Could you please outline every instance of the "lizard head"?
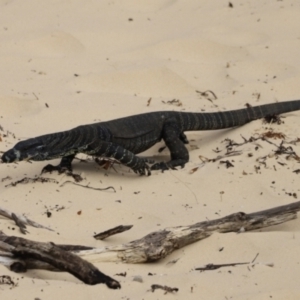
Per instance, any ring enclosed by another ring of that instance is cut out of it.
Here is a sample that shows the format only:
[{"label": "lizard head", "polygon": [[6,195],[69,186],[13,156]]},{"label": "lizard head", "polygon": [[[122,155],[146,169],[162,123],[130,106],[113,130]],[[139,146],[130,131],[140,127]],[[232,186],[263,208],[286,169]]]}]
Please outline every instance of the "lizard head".
[{"label": "lizard head", "polygon": [[48,152],[46,151],[46,147],[42,142],[42,141],[35,138],[32,138],[27,140],[19,142],[11,149],[6,152],[2,155],[2,162],[6,163],[10,163],[19,161],[28,160],[43,160],[47,159],[48,155]]}]

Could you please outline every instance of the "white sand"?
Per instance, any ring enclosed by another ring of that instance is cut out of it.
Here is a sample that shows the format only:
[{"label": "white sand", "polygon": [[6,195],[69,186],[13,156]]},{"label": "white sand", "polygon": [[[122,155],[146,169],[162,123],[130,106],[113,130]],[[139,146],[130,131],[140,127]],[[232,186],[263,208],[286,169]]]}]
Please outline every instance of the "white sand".
[{"label": "white sand", "polygon": [[[75,1],[1,0],[0,53],[0,125],[7,131],[13,132],[16,138],[1,135],[0,150],[5,151],[13,146],[18,140],[67,129],[83,124],[157,110],[213,111],[241,108],[247,103],[254,105],[300,98],[300,4],[295,1],[232,1],[233,9],[224,1],[212,0],[206,1],[138,0],[116,1]],[[208,219],[213,219],[239,211],[252,212],[296,201],[289,193],[299,193],[299,176],[292,172],[300,167],[296,160],[285,161],[284,156],[269,158],[258,174],[254,170],[258,158],[272,153],[274,149],[268,143],[259,142],[262,147],[255,151],[255,144],[248,144],[242,147],[243,155],[231,158],[235,167],[227,169],[218,163],[209,163],[191,175],[190,170],[201,164],[200,155],[211,158],[216,156],[212,149],[225,149],[223,141],[226,137],[242,143],[241,135],[247,138],[270,128],[283,133],[291,140],[299,136],[299,112],[287,114],[282,125],[264,125],[260,120],[239,128],[217,132],[194,132],[187,135],[190,140],[190,161],[184,169],[162,173],[154,171],[151,177],[139,177],[124,167],[116,166],[117,173],[113,170],[106,172],[90,161],[87,165],[74,161],[74,172],[83,174],[86,179],[83,183],[98,187],[114,186],[118,192],[99,192],[68,185],[63,187],[50,183],[39,183],[5,187],[10,182],[38,175],[46,162],[0,165],[2,178],[8,176],[12,179],[0,183],[0,206],[18,213],[24,213],[36,221],[53,228],[56,232],[30,228],[27,239],[99,246],[125,243],[167,226],[185,225]],[[97,268],[121,282],[123,288],[115,292],[104,285],[91,286],[85,285],[69,274],[39,271],[17,274],[0,265],[0,275],[10,275],[19,284],[16,288],[0,285],[1,299],[99,299],[300,299],[299,278],[300,222],[296,220],[258,232],[219,234],[179,250],[158,263],[133,265],[106,263],[96,263]],[[251,261],[258,252],[257,263],[274,262],[274,268],[261,264],[251,268],[239,266],[200,273],[192,269],[210,263],[225,263]],[[101,242],[93,239],[93,234],[121,224],[135,225],[131,230]],[[148,292],[150,286],[155,283],[179,288],[179,292],[173,295],[163,295],[163,291]],[[21,235],[11,221],[0,218],[0,230],[9,235]],[[212,90],[218,97],[213,104],[195,91]],[[168,159],[168,152],[158,155],[158,145],[145,153],[156,158]],[[178,98],[182,103],[182,107],[170,106],[162,102]],[[61,183],[70,178],[52,173],[44,177],[53,177]],[[143,284],[131,280],[136,274],[143,277]],[[51,219],[45,216],[46,209],[52,212]],[[128,272],[126,277],[114,276],[122,272]],[[300,153],[299,145],[293,146],[294,151]],[[56,205],[66,208],[56,212]],[[176,264],[167,263],[179,258]]]}]

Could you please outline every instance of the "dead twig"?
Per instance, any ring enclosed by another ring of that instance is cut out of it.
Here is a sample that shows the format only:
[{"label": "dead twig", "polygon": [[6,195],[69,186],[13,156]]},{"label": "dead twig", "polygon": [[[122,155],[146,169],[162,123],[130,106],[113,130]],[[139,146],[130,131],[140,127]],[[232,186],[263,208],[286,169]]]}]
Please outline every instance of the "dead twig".
[{"label": "dead twig", "polygon": [[172,288],[167,286],[163,286],[158,284],[155,284],[151,285],[151,291],[153,292],[157,289],[161,289],[165,291],[165,294],[170,293],[177,292],[180,290],[177,288]]},{"label": "dead twig", "polygon": [[93,236],[95,239],[99,240],[103,240],[108,237],[116,234],[121,233],[125,231],[130,230],[133,226],[134,225],[130,225],[124,226],[125,225],[121,225],[116,227],[115,227],[111,229],[105,231],[97,234]]},{"label": "dead twig", "polygon": [[103,191],[111,189],[115,192],[116,192],[115,188],[111,186],[104,188],[98,188],[92,187],[87,184],[88,185],[82,185],[75,182],[70,181],[66,181],[59,186],[62,187],[66,184],[69,183],[70,183],[75,185],[78,186],[85,188],[99,191]]},{"label": "dead twig", "polygon": [[5,209],[1,208],[0,209],[0,215],[9,219],[16,221],[16,219],[19,224],[23,224],[25,227],[26,228],[25,224],[26,225],[29,225],[33,227],[46,229],[52,231],[53,231],[51,228],[44,226],[33,221],[23,215],[18,215]]},{"label": "dead twig", "polygon": [[52,178],[39,177],[33,178],[25,177],[20,180],[13,182],[7,185],[4,186],[7,187],[12,186],[14,187],[21,183],[27,184],[28,183],[33,183],[38,182],[42,183],[49,182],[58,184],[59,182],[56,180]]}]

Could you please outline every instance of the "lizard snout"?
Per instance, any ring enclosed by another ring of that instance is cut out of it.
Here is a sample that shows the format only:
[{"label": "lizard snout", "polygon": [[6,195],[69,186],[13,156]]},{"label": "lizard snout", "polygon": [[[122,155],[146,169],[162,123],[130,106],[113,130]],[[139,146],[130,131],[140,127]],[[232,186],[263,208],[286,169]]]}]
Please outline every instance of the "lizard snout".
[{"label": "lizard snout", "polygon": [[11,149],[9,150],[2,155],[1,159],[3,163],[9,163],[17,161],[19,161],[20,156],[20,152],[14,149]]}]

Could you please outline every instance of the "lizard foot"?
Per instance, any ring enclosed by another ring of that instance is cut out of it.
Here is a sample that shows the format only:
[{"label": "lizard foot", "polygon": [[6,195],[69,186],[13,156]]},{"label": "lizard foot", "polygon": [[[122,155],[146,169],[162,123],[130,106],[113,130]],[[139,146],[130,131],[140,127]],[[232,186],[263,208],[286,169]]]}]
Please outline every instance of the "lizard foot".
[{"label": "lizard foot", "polygon": [[151,166],[151,170],[161,170],[163,172],[166,170],[172,169],[176,170],[176,168],[174,168],[170,167],[167,163],[163,162],[158,162],[160,163],[155,163],[155,164]]},{"label": "lizard foot", "polygon": [[155,163],[155,164],[151,166],[151,170],[161,170],[163,172],[167,170],[177,170],[177,168],[175,168],[180,166],[182,168],[184,167],[185,163],[178,164],[174,164],[173,161],[169,161],[171,162],[163,162]]},{"label": "lizard foot", "polygon": [[151,169],[147,163],[153,163],[153,160],[145,159],[141,159],[139,163],[133,168],[132,168],[135,173],[141,175],[145,175],[150,176],[151,174]]},{"label": "lizard foot", "polygon": [[49,164],[45,166],[42,170],[41,174],[46,173],[51,173],[53,171],[58,171],[59,174],[64,173],[68,171],[72,173],[72,169],[71,166],[61,165],[60,164],[56,166],[54,166],[50,164]]}]

